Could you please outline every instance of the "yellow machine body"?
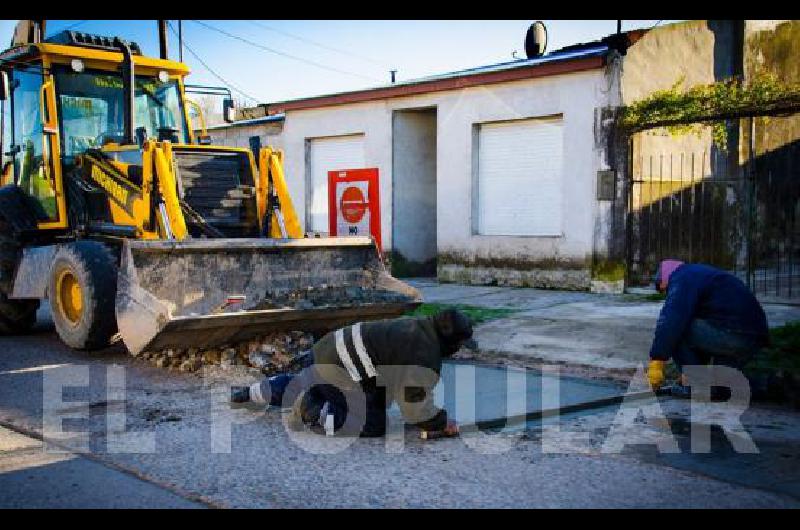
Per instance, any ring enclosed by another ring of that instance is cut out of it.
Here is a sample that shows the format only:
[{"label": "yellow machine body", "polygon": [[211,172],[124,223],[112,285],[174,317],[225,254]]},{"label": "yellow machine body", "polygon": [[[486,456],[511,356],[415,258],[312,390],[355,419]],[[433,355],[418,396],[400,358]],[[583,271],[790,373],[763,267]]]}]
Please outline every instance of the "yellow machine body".
[{"label": "yellow machine body", "polygon": [[[38,115],[41,131],[21,147],[12,163],[3,165],[0,184],[19,187],[38,202],[42,210],[37,219],[38,240],[51,234],[53,246],[80,239],[98,239],[116,250],[119,263],[116,316],[121,337],[132,353],[155,348],[221,345],[277,329],[324,329],[354,321],[398,315],[420,303],[419,292],[388,275],[372,238],[304,238],[302,226],[292,202],[284,172],[283,153],[266,146],[254,155],[249,149],[199,144],[191,124],[183,80],[189,71],[185,64],[113,49],[45,42],[18,46],[0,54],[0,68],[11,73],[13,78],[38,88],[38,99],[30,89],[14,103],[29,106],[17,119]],[[87,135],[103,119],[111,121],[109,106],[129,89],[132,103],[124,108],[138,138],[133,142],[131,124],[120,134]],[[169,119],[173,127],[137,126],[172,109]],[[90,99],[74,86],[106,95],[107,99]],[[73,294],[64,307],[83,307],[87,303]],[[65,280],[63,293],[82,292]]]}]

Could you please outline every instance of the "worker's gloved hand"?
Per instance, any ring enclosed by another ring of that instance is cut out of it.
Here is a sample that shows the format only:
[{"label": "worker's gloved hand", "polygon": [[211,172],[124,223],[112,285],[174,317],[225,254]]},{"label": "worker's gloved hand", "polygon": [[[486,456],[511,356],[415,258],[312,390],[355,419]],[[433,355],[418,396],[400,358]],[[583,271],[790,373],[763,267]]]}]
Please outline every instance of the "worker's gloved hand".
[{"label": "worker's gloved hand", "polygon": [[458,424],[453,420],[448,420],[446,426],[442,430],[434,431],[428,431],[424,430],[420,433],[422,440],[432,440],[442,438],[446,438],[458,436],[460,431]]},{"label": "worker's gloved hand", "polygon": [[657,389],[663,385],[665,381],[664,369],[665,365],[665,361],[657,360],[651,360],[649,366],[647,375],[650,386],[654,389]]}]

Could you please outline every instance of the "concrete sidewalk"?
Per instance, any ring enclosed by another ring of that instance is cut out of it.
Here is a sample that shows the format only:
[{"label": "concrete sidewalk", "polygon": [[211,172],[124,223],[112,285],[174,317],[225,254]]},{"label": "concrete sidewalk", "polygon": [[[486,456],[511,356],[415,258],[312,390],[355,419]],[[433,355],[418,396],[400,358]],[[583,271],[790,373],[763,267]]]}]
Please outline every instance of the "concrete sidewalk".
[{"label": "concrete sidewalk", "polygon": [[[662,303],[647,300],[641,295],[615,295],[522,288],[441,284],[431,279],[413,279],[408,282],[422,291],[425,303],[462,304],[491,308],[509,308],[517,311],[508,317],[490,321],[476,327],[475,337],[483,354],[493,354],[535,361],[580,365],[604,369],[633,369],[647,361],[654,328]],[[794,320],[800,320],[800,307],[780,304],[763,304],[770,326],[779,326]]]}]

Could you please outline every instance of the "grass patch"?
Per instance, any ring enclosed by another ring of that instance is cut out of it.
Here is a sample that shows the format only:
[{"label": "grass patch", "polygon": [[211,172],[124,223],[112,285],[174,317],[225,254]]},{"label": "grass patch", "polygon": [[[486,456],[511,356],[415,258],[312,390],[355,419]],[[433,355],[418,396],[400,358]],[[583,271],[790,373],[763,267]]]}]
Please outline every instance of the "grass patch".
[{"label": "grass patch", "polygon": [[410,316],[430,316],[439,311],[450,308],[456,309],[465,313],[471,320],[474,325],[480,324],[495,319],[507,317],[519,310],[508,308],[490,308],[474,306],[463,304],[452,304],[424,303],[414,310],[407,313]]},{"label": "grass patch", "polygon": [[666,300],[666,293],[655,293],[645,294],[627,294],[624,296],[624,300],[630,302],[643,302],[641,301],[660,302]]},{"label": "grass patch", "polygon": [[666,298],[666,293],[650,293],[652,294],[643,295],[643,299],[649,301],[664,301]]},{"label": "grass patch", "polygon": [[795,321],[770,330],[771,345],[763,350],[746,366],[746,371],[753,374],[784,374],[797,378],[800,374],[800,321]]},{"label": "grass patch", "polygon": [[624,280],[625,276],[626,267],[625,263],[609,261],[601,261],[594,264],[592,271],[592,280],[595,280],[609,282]]}]

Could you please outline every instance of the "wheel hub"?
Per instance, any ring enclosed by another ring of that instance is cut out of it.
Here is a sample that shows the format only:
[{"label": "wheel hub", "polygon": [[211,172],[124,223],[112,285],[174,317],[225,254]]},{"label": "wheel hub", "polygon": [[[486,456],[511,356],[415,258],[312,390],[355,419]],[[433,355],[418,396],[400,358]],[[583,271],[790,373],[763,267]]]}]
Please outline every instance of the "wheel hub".
[{"label": "wheel hub", "polygon": [[71,324],[75,325],[81,320],[83,307],[83,295],[81,286],[76,276],[71,271],[66,270],[59,275],[57,284],[58,300],[58,304],[62,313]]}]

